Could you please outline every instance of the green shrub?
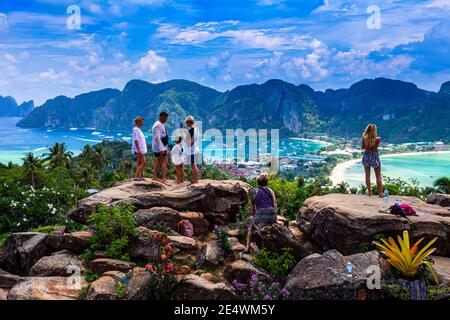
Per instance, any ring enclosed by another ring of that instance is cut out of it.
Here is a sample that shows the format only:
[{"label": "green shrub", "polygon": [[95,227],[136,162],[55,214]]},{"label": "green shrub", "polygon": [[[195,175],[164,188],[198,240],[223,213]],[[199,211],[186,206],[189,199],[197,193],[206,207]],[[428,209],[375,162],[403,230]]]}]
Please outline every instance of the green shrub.
[{"label": "green shrub", "polygon": [[33,232],[43,233],[48,234],[52,234],[55,229],[61,226],[57,225],[51,225],[49,226],[43,226],[31,229],[30,231]]},{"label": "green shrub", "polygon": [[109,207],[105,205],[99,205],[94,213],[88,219],[89,224],[95,225],[95,231],[93,236],[90,240],[90,246],[82,256],[84,260],[91,260],[95,251],[105,251],[107,256],[111,258],[123,260],[130,260],[126,252],[130,241],[136,236],[136,225],[133,214],[134,210],[131,204],[124,203],[117,207]]},{"label": "green shrub", "polygon": [[86,285],[81,288],[79,293],[78,300],[85,300],[89,289],[89,285]]},{"label": "green shrub", "polygon": [[90,283],[95,281],[101,278],[101,275],[100,275],[96,273],[90,269],[85,269],[83,273],[84,278],[86,282]]},{"label": "green shrub", "polygon": [[0,234],[0,249],[2,248],[4,244],[7,239],[11,234],[10,232],[5,232],[7,233]]},{"label": "green shrub", "polygon": [[266,271],[272,279],[281,279],[288,275],[289,273],[295,265],[296,261],[292,253],[292,248],[284,248],[279,252],[272,252],[266,249],[262,249],[257,253],[253,255],[253,258],[255,266]]},{"label": "green shrub", "polygon": [[4,183],[0,185],[0,233],[7,232],[20,232],[43,226],[66,224],[68,222],[65,216],[66,212],[75,205],[75,194],[71,191],[50,189],[45,187],[41,189],[35,189],[31,187],[26,187],[11,183]]}]

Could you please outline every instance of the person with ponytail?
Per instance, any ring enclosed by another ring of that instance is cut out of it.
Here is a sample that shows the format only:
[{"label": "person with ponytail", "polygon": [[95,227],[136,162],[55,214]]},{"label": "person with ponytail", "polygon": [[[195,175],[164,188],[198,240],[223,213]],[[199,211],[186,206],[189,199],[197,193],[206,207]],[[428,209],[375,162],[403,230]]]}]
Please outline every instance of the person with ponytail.
[{"label": "person with ponytail", "polygon": [[368,195],[371,196],[372,195],[371,186],[371,168],[374,168],[376,179],[378,189],[379,197],[383,197],[383,191],[381,173],[381,163],[378,148],[381,142],[381,138],[377,136],[377,128],[375,124],[369,124],[366,128],[362,136],[361,147],[364,151],[362,161],[365,171],[365,179],[368,191]]}]

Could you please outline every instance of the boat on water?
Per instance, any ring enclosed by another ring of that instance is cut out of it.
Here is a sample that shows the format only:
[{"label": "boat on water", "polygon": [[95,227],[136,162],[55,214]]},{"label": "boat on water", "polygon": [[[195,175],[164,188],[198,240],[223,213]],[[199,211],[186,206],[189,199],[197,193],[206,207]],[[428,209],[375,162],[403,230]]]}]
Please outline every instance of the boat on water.
[{"label": "boat on water", "polygon": [[133,138],[129,137],[122,137],[121,141],[122,140],[125,141],[129,141]]},{"label": "boat on water", "polygon": [[95,131],[90,134],[97,136],[103,134],[100,132]]},{"label": "boat on water", "polygon": [[77,128],[71,128],[68,130],[72,131],[76,131],[79,129]]}]

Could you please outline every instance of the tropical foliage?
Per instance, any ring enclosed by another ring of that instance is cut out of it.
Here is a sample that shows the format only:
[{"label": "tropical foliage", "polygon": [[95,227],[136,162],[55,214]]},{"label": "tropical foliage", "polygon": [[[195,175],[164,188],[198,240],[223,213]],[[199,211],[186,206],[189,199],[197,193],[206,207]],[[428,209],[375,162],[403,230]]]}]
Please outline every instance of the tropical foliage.
[{"label": "tropical foliage", "polygon": [[266,249],[261,250],[253,256],[255,266],[268,272],[272,279],[281,279],[288,275],[289,273],[295,265],[296,261],[292,253],[292,248],[284,248],[279,252],[272,252]]},{"label": "tropical foliage", "polygon": [[398,271],[404,278],[412,279],[416,276],[420,268],[424,266],[431,272],[436,282],[439,283],[431,261],[427,259],[437,248],[431,248],[438,238],[433,239],[420,249],[419,246],[425,238],[420,239],[412,246],[410,246],[410,241],[408,231],[403,231],[403,237],[399,236],[397,237],[398,245],[392,237],[389,237],[388,240],[381,239],[381,242],[376,241],[372,242],[379,248],[386,258],[387,263]]}]

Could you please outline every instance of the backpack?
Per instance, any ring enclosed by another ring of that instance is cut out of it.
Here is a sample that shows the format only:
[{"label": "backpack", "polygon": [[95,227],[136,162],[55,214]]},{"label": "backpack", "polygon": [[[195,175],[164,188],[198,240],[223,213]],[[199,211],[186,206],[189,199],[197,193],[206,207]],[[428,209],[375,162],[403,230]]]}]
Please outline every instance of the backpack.
[{"label": "backpack", "polygon": [[192,223],[188,220],[181,220],[177,225],[178,233],[179,233],[184,236],[191,237],[194,235],[194,229]]},{"label": "backpack", "polygon": [[409,216],[416,215],[416,213],[415,211],[410,205],[406,204],[395,204],[389,208],[390,213],[399,216],[404,217]]},{"label": "backpack", "polygon": [[416,215],[416,212],[413,207],[408,204],[400,204],[400,207],[404,210],[405,214],[409,216],[413,216]]}]

